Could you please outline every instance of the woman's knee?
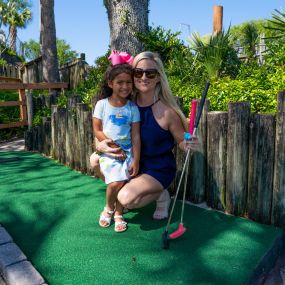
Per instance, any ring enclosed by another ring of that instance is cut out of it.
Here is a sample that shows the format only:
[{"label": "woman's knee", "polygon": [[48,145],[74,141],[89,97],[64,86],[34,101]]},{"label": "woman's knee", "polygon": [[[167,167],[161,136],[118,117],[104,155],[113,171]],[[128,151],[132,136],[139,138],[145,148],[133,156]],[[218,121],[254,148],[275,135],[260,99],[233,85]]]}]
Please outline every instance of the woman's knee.
[{"label": "woman's knee", "polygon": [[94,152],[90,157],[90,165],[93,169],[94,168],[99,166],[99,160],[100,156],[96,153]]},{"label": "woman's knee", "polygon": [[125,207],[129,209],[135,208],[135,198],[136,198],[131,191],[128,190],[130,189],[121,189],[118,194],[117,198],[120,203]]}]

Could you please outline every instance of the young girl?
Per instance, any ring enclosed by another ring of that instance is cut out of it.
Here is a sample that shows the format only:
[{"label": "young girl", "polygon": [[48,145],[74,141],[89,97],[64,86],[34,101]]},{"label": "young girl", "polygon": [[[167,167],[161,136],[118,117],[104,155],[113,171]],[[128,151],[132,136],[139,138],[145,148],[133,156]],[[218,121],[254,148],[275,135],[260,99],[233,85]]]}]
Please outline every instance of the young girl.
[{"label": "young girl", "polygon": [[96,104],[93,116],[93,127],[96,138],[100,141],[107,139],[111,139],[114,143],[114,147],[119,147],[124,151],[126,158],[121,160],[115,159],[106,154],[100,155],[99,162],[101,171],[105,178],[105,182],[108,186],[106,192],[106,205],[100,216],[99,223],[101,227],[109,227],[114,213],[115,229],[116,232],[123,232],[127,230],[127,224],[123,218],[123,208],[117,199],[117,194],[124,184],[131,178],[137,175],[139,170],[140,148],[140,132],[139,125],[140,117],[138,109],[135,104],[129,100],[133,87],[132,68],[128,63],[122,63],[120,64],[112,65],[107,69],[98,97],[100,100]]}]

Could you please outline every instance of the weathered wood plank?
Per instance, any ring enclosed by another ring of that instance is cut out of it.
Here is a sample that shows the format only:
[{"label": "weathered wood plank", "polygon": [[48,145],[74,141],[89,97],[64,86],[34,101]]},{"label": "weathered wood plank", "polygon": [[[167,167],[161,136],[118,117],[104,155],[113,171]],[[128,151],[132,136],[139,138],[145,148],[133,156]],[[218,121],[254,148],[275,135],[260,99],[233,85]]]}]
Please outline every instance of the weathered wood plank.
[{"label": "weathered wood plank", "polygon": [[207,182],[207,196],[207,204],[211,207],[218,210],[225,210],[226,196],[226,163],[227,139],[228,117],[228,112],[209,112],[207,115]]},{"label": "weathered wood plank", "polygon": [[27,111],[28,128],[30,129],[32,128],[33,116],[34,112],[33,97],[31,92],[29,91],[27,91],[26,94]]},{"label": "weathered wood plank", "polygon": [[27,83],[22,85],[24,85],[24,89],[67,89],[68,87],[68,83],[59,82],[57,83]]},{"label": "weathered wood plank", "polygon": [[227,145],[227,164],[226,187],[226,211],[237,216],[242,216],[246,213],[247,197],[247,187],[248,181],[247,177],[248,173],[248,150],[249,126],[250,104],[249,102],[238,102],[236,103],[229,103],[228,120]]},{"label": "weathered wood plank", "polygon": [[38,151],[39,145],[39,130],[40,130],[38,126],[34,126],[32,127],[33,141],[32,140],[33,144],[32,150],[34,151]]},{"label": "weathered wood plank", "polygon": [[93,152],[93,137],[92,118],[92,113],[89,109],[88,111],[84,111],[83,116],[84,124],[84,128],[85,148],[85,152],[86,168],[86,172],[90,175],[94,173],[94,170],[91,168],[90,163],[90,157]]},{"label": "weathered wood plank", "polygon": [[78,137],[79,154],[80,160],[80,171],[86,173],[87,169],[86,152],[86,148],[84,134],[85,133],[84,128],[84,112],[88,110],[88,106],[86,104],[82,103],[78,103],[77,106],[77,117]]},{"label": "weathered wood plank", "polygon": [[77,125],[76,104],[80,102],[81,102],[81,98],[78,96],[72,96],[68,98],[67,109],[67,121],[66,142],[66,165],[72,168],[78,169],[79,166],[76,166],[76,164],[79,165],[79,163],[76,163],[76,157],[78,157],[77,153],[79,152],[78,147],[78,136]]},{"label": "weathered wood plank", "polygon": [[272,224],[279,226],[285,226],[285,91],[281,91],[278,95],[278,102],[276,120],[276,127],[275,150],[275,162],[274,169],[273,190],[272,213]]},{"label": "weathered wood plank", "polygon": [[67,115],[66,108],[59,108],[58,111],[58,159],[60,163],[65,164],[66,162],[66,138],[67,120]]},{"label": "weathered wood plank", "polygon": [[42,117],[42,122],[41,129],[42,127],[43,144],[43,148],[42,152],[47,156],[50,156],[51,150],[51,119],[48,117]]},{"label": "weathered wood plank", "polygon": [[0,129],[9,128],[18,127],[25,126],[29,123],[27,121],[24,121],[20,122],[13,122],[2,124],[0,124]]},{"label": "weathered wood plank", "polygon": [[248,181],[248,217],[253,220],[270,225],[271,217],[272,187],[273,183],[274,154],[275,132],[275,115],[267,115],[253,114],[250,116],[249,141],[249,158]]},{"label": "weathered wood plank", "polygon": [[54,159],[58,159],[58,106],[56,105],[52,105],[51,108],[51,146],[51,154]]},{"label": "weathered wood plank", "polygon": [[18,90],[19,100],[22,104],[19,105],[20,111],[20,120],[22,121],[26,121],[27,119],[27,114],[26,103],[26,99],[25,90],[21,89]]},{"label": "weathered wood plank", "polygon": [[[204,106],[202,114],[198,128],[196,134],[199,139],[201,143],[201,147],[199,150],[194,152],[191,158],[189,170],[190,179],[188,179],[188,184],[187,189],[191,188],[190,191],[187,191],[187,198],[191,201],[195,203],[200,203],[205,201],[206,188],[205,186],[207,171],[206,162],[207,140],[207,113],[209,109],[210,104],[208,100],[206,100]],[[197,100],[197,110],[199,110],[200,102],[202,100]],[[196,115],[199,113],[197,111]]]},{"label": "weathered wood plank", "polygon": [[7,101],[3,102],[0,102],[0,107],[4,107],[15,106],[21,106],[19,105],[24,106],[27,104],[25,102],[15,101]]},{"label": "weathered wood plank", "polygon": [[24,134],[25,146],[25,150],[28,151],[32,151],[33,149],[33,131],[31,130],[26,130]]},{"label": "weathered wood plank", "polygon": [[64,83],[60,82],[58,83],[0,83],[0,90],[9,90],[28,89],[67,89],[68,87],[68,83]]},{"label": "weathered wood plank", "polygon": [[21,79],[17,78],[4,76],[0,76],[0,81],[1,81],[0,83],[5,82],[13,82],[20,83],[21,81]]}]

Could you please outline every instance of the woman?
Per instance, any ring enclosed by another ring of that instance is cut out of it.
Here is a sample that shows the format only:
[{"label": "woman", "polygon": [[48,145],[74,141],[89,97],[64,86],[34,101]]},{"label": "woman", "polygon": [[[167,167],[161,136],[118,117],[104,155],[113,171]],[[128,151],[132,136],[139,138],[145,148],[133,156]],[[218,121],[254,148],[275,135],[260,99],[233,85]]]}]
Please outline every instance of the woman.
[{"label": "woman", "polygon": [[[141,119],[141,158],[139,175],[127,182],[121,189],[118,194],[118,201],[125,207],[129,209],[136,208],[140,208],[157,199],[157,207],[153,217],[157,219],[167,218],[170,199],[167,189],[175,177],[176,167],[176,162],[172,150],[176,142],[182,150],[186,150],[183,138],[187,125],[187,120],[177,105],[175,100],[171,92],[161,59],[157,54],[150,52],[142,52],[135,57],[133,62],[135,93],[134,100],[139,108]],[[97,150],[121,159],[121,155],[116,153],[117,149],[113,149],[108,146],[109,140],[101,141],[97,146]],[[191,144],[195,145],[195,141]]]}]

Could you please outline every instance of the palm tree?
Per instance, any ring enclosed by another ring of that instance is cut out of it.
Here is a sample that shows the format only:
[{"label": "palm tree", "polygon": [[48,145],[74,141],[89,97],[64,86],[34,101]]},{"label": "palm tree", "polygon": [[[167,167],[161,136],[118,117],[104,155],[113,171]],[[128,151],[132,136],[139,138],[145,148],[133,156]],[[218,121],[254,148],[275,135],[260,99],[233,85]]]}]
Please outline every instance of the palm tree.
[{"label": "palm tree", "polygon": [[259,40],[259,36],[258,31],[256,27],[253,23],[247,23],[242,29],[241,45],[244,47],[244,50],[247,57],[247,60],[251,60],[255,58],[256,56],[256,45],[258,44]]},{"label": "palm tree", "polygon": [[41,46],[41,50],[43,69],[43,81],[48,82],[54,83],[55,82],[59,82],[60,76],[59,78],[58,61],[57,55],[56,36],[56,32],[54,12],[54,0],[40,0],[41,18],[40,42]]},{"label": "palm tree", "polygon": [[111,48],[120,51],[125,51],[135,55],[143,50],[143,46],[136,36],[137,32],[143,33],[147,32],[148,28],[148,12],[149,0],[104,0],[104,4],[107,10],[109,24],[110,30],[110,42]]},{"label": "palm tree", "polygon": [[26,0],[2,0],[4,1],[0,1],[0,12],[1,22],[5,25],[9,26],[9,36],[10,48],[15,51],[16,51],[17,28],[25,28],[28,23],[32,18],[32,14],[30,9],[28,8],[32,5]]},{"label": "palm tree", "polygon": [[276,31],[277,31],[281,33],[278,37],[285,37],[285,13],[284,13],[279,10],[275,9],[276,14],[273,13],[272,16],[273,19],[268,20],[268,22],[272,25],[267,27],[265,27]]},{"label": "palm tree", "polygon": [[[237,56],[233,49],[230,45],[229,36],[230,38],[230,28],[226,33],[223,31],[213,34],[207,39],[202,39],[199,35],[194,33],[192,36],[192,48],[195,52],[196,56],[196,61],[201,67],[205,69],[209,79],[214,80],[221,76],[223,72],[225,72],[228,62],[233,62],[233,63],[237,61]],[[229,57],[236,57],[233,59]],[[231,67],[234,68],[234,66]]]}]

